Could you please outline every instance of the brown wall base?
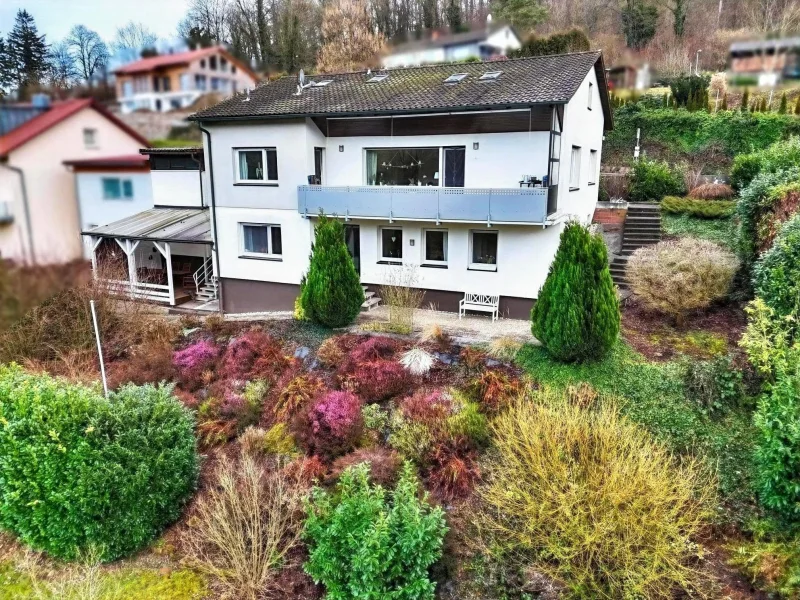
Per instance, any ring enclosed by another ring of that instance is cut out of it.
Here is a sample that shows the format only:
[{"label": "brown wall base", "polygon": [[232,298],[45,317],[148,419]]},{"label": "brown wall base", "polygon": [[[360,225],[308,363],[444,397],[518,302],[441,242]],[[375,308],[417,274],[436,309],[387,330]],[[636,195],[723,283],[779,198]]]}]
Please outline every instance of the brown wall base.
[{"label": "brown wall base", "polygon": [[248,280],[221,278],[223,309],[224,313],[240,313],[293,310],[295,298],[299,295],[300,285]]},{"label": "brown wall base", "polygon": [[[299,285],[270,282],[221,278],[223,305],[224,313],[239,313],[294,310],[294,300],[299,293]],[[425,290],[422,308],[434,308],[441,311],[458,312],[459,301],[465,296],[460,292],[433,290]],[[532,299],[501,296],[499,308],[500,316],[517,319],[528,319],[534,302]],[[364,283],[376,292],[380,285]]]}]

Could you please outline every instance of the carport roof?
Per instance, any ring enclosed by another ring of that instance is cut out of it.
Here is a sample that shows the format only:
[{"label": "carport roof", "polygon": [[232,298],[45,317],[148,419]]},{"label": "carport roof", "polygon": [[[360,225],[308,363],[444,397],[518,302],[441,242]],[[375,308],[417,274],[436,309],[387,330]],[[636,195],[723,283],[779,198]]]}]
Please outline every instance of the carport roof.
[{"label": "carport roof", "polygon": [[208,208],[189,208],[155,207],[103,226],[82,232],[82,234],[98,237],[119,238],[153,241],[191,243],[212,243],[210,218]]}]

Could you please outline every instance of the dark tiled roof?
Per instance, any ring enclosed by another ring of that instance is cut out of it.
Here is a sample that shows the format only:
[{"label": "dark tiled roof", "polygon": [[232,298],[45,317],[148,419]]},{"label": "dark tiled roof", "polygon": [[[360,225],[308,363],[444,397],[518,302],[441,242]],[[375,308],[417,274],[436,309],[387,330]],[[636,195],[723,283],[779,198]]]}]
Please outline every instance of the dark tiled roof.
[{"label": "dark tiled roof", "polygon": [[[599,80],[607,127],[611,122],[601,52],[588,52],[516,59],[483,63],[443,64],[388,70],[389,77],[379,83],[368,83],[369,76],[364,72],[308,76],[305,82],[331,80],[325,87],[309,87],[296,96],[297,78],[289,75],[271,83],[262,85],[251,91],[249,102],[243,93],[195,114],[190,119],[203,121],[286,117],[291,116],[330,116],[432,112],[455,110],[529,106],[535,104],[568,102],[588,72],[594,67]],[[443,84],[444,79],[453,73],[469,73],[468,77],[458,84]],[[503,71],[498,79],[481,81],[479,77],[489,71]]]},{"label": "dark tiled roof", "polygon": [[190,154],[201,153],[203,149],[200,145],[195,147],[152,147],[144,148],[139,150],[140,154],[145,155],[158,155],[181,154]]}]

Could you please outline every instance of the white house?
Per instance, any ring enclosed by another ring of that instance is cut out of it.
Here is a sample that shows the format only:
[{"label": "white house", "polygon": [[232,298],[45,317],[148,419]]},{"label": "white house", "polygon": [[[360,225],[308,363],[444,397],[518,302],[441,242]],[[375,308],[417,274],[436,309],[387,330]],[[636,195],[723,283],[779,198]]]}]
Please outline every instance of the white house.
[{"label": "white house", "polygon": [[417,265],[425,302],[453,312],[466,291],[500,295],[500,314],[526,318],[553,259],[564,223],[571,218],[589,224],[595,206],[604,131],[612,126],[603,62],[599,51],[484,63],[427,66],[374,73],[366,72],[316,76],[299,90],[297,78],[286,77],[193,115],[204,133],[205,203],[211,207],[215,281],[219,280],[222,309],[228,313],[291,309],[308,264],[315,219],[320,212],[344,219],[348,246],[365,286],[380,286],[399,265]]},{"label": "white house", "polygon": [[510,26],[501,24],[488,24],[484,27],[457,33],[444,33],[436,31],[422,39],[409,41],[393,47],[387,55],[382,58],[383,68],[394,68],[436,63],[459,61],[476,58],[483,60],[506,56],[510,51],[521,48],[521,42],[517,34]]}]

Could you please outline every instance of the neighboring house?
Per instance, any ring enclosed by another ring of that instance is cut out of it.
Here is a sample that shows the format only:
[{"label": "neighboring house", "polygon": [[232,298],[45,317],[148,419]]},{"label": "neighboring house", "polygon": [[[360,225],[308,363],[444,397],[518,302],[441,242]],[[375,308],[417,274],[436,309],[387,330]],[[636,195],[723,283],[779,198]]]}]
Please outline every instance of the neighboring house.
[{"label": "neighboring house", "polygon": [[800,37],[733,42],[730,47],[730,71],[735,76],[752,76],[758,78],[758,86],[769,86],[774,85],[782,79],[795,79],[800,78]]},{"label": "neighboring house", "polygon": [[136,154],[146,140],[90,98],[55,102],[44,110],[30,112],[30,117],[0,137],[0,215],[6,215],[0,221],[0,257],[18,260],[48,263],[65,262],[83,257],[75,178],[65,166],[64,162],[101,159]]},{"label": "neighboring house", "polygon": [[140,109],[161,112],[188,107],[204,94],[212,92],[224,97],[255,87],[258,77],[252,69],[232,55],[222,45],[179,53],[162,55],[142,59],[123,66],[114,71],[116,78],[116,94],[123,113],[129,113]]},{"label": "neighboring house", "polygon": [[615,65],[607,70],[607,77],[610,90],[621,89],[630,89],[643,90],[648,89],[651,85],[651,75],[648,63],[645,63],[640,65],[627,63]]},{"label": "neighboring house", "polygon": [[564,223],[571,218],[589,224],[595,207],[604,131],[613,126],[601,53],[587,52],[486,63],[427,66],[373,74],[365,72],[315,76],[298,94],[297,80],[290,76],[257,88],[248,96],[240,95],[193,115],[204,131],[206,202],[212,209],[211,222],[215,240],[214,276],[219,280],[224,312],[291,310],[309,263],[315,218],[321,213],[344,219],[347,244],[364,285],[375,286],[388,282],[402,265],[418,265],[418,286],[425,290],[425,302],[453,312],[466,291],[500,296],[500,314],[527,319],[557,249]]},{"label": "neighboring house", "polygon": [[521,41],[511,26],[498,24],[456,34],[435,32],[428,38],[406,42],[391,48],[389,54],[382,59],[382,67],[393,68],[436,63],[459,61],[476,58],[482,60],[505,56],[511,51],[521,47]]},{"label": "neighboring house", "polygon": [[217,293],[211,258],[212,241],[210,216],[205,204],[205,191],[202,175],[204,168],[202,148],[146,148],[135,157],[119,157],[118,162],[128,161],[129,169],[126,175],[116,171],[117,177],[109,178],[98,162],[78,161],[70,163],[77,174],[81,198],[83,231],[88,253],[94,266],[110,257],[120,260],[119,273],[114,273],[109,285],[115,290],[133,294],[137,298],[174,305],[197,300],[196,308],[216,299]]}]

